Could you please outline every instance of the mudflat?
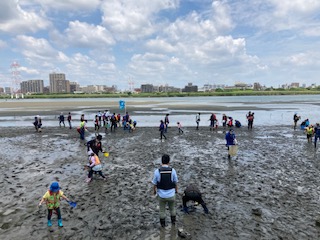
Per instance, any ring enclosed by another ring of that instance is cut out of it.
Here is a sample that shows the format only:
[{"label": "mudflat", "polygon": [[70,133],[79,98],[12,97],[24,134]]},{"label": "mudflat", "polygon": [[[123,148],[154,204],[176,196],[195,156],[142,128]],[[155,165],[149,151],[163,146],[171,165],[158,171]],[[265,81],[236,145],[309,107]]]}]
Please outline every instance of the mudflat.
[{"label": "mudflat", "polygon": [[[2,163],[0,167],[0,188],[2,197],[0,199],[0,239],[8,240],[25,239],[179,239],[178,230],[182,228],[193,239],[316,239],[320,237],[319,200],[320,164],[319,149],[308,143],[305,134],[299,130],[294,131],[291,126],[267,127],[254,126],[251,131],[244,127],[234,130],[239,144],[238,154],[228,161],[225,143],[225,131],[221,126],[215,131],[210,131],[208,127],[202,127],[198,130],[193,127],[184,128],[184,133],[179,135],[177,127],[169,127],[166,141],[160,141],[158,128],[137,128],[132,134],[119,128],[115,132],[101,133],[103,148],[111,154],[107,158],[100,155],[107,181],[103,181],[98,175],[94,175],[94,180],[89,184],[85,182],[87,174],[83,167],[87,162],[86,142],[79,139],[79,135],[75,129],[52,127],[44,127],[41,133],[37,132],[31,127],[0,128],[0,158]],[[171,166],[176,169],[179,178],[177,200],[177,222],[175,227],[170,224],[169,210],[166,219],[168,226],[164,229],[160,228],[157,199],[153,196],[151,182],[154,170],[160,167],[162,154],[169,154],[171,158]],[[77,208],[72,208],[65,202],[61,200],[61,210],[64,227],[58,228],[56,215],[52,217],[53,226],[49,229],[46,224],[47,212],[45,205],[38,207],[40,199],[53,181],[58,181],[66,196],[77,203]],[[204,214],[201,206],[196,206],[193,212],[186,214],[181,211],[182,197],[183,191],[190,182],[196,184],[202,192],[210,214]],[[94,136],[93,127],[86,134],[86,141]]]},{"label": "mudflat", "polygon": [[[0,103],[0,116],[18,116],[51,115],[55,116],[61,112],[67,113],[69,112],[82,111],[88,113],[96,113],[100,110],[102,112],[107,109],[112,113],[119,113],[119,100],[109,100],[106,102],[96,99],[78,99],[73,100],[67,99],[62,99],[50,101],[46,101],[39,99],[36,101],[26,101],[21,99],[19,100],[7,100],[9,101],[2,100]],[[211,105],[198,104],[190,102],[175,104],[170,104],[168,107],[168,102],[164,102],[154,99],[147,99],[146,97],[145,101],[134,101],[126,100],[126,110],[131,113],[137,111],[149,111],[154,108],[159,109],[164,109],[169,108],[172,110],[182,110],[180,109],[199,111],[227,111],[242,110],[247,111],[248,109],[247,105],[226,107],[224,103]],[[258,109],[269,110],[265,107],[260,109],[258,102],[254,107],[250,105],[250,110],[260,110]],[[141,113],[135,113],[135,115],[141,115]]]}]

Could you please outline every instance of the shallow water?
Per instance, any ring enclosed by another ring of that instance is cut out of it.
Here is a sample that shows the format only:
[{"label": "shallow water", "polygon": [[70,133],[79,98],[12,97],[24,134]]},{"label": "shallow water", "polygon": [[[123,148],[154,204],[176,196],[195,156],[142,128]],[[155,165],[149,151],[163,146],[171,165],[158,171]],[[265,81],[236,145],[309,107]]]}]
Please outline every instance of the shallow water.
[{"label": "shallow water", "polygon": [[[264,126],[273,126],[293,124],[293,116],[296,112],[301,116],[301,120],[308,118],[313,125],[320,120],[319,111],[320,113],[320,95],[298,95],[294,96],[247,96],[225,97],[210,97],[158,98],[125,98],[123,99],[130,108],[134,109],[129,113],[132,119],[138,121],[138,126],[145,127],[149,127],[158,126],[161,119],[163,119],[166,113],[170,113],[170,125],[175,126],[178,121],[182,123],[182,126],[195,126],[195,116],[199,111],[202,113],[200,126],[209,126],[209,118],[211,113],[214,112],[221,124],[221,119],[223,113],[240,121],[242,125],[246,125],[246,115],[248,111],[253,111],[255,114],[254,124]],[[111,109],[112,112],[124,114],[126,110],[119,110],[117,106],[110,108],[107,104],[119,102],[119,99],[113,98],[91,99],[91,98],[86,99],[24,99],[17,101],[29,102],[34,102],[41,101],[45,104],[51,102],[78,102],[79,106],[72,111],[75,126],[77,126],[81,114],[84,113],[88,121],[88,125],[93,126],[93,120],[99,109],[102,113],[105,109],[89,108],[81,108],[82,102],[90,102],[105,103],[105,108]],[[25,116],[15,116],[14,111],[27,111],[27,108],[14,108],[9,116],[0,117],[0,127],[11,126],[32,126],[33,118],[29,113]],[[42,110],[38,112],[35,111],[34,115],[41,114],[44,126],[58,126],[58,116],[62,109],[53,114]],[[10,111],[10,109],[0,108],[0,111]],[[219,110],[207,110],[215,107],[219,107]],[[7,100],[10,101],[16,101],[18,100]]]}]

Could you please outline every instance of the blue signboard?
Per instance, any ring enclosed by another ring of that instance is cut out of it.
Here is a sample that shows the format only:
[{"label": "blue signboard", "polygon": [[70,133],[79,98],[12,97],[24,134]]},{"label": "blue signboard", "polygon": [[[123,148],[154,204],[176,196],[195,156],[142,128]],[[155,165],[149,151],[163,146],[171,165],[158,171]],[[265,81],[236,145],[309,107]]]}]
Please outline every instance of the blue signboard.
[{"label": "blue signboard", "polygon": [[119,106],[120,110],[126,109],[125,108],[125,101],[121,100],[119,102]]}]

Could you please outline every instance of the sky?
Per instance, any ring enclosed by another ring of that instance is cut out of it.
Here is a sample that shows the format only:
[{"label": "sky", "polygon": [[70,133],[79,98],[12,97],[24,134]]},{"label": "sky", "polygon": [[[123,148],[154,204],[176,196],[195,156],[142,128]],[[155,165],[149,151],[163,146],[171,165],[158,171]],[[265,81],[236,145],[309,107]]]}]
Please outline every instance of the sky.
[{"label": "sky", "polygon": [[116,85],[118,89],[125,90],[139,87],[143,84],[166,85],[182,88],[189,83],[201,87],[205,84],[223,84],[231,86],[238,82],[250,84],[257,82],[268,87],[276,87],[294,82],[309,85],[313,84],[320,85],[319,77],[320,65],[320,0],[225,0],[219,1],[199,0],[6,0],[0,2],[0,87],[15,85],[22,81],[37,79],[44,79],[44,85],[49,86],[49,73],[65,73],[68,80],[78,82],[80,86],[93,85]]}]

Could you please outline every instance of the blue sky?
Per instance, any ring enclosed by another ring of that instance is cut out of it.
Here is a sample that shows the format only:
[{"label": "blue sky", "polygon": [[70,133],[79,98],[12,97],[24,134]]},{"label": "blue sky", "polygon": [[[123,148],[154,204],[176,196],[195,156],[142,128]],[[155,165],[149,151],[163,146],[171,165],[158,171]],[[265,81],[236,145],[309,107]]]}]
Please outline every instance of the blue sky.
[{"label": "blue sky", "polygon": [[[122,90],[129,89],[129,80],[137,87],[146,83],[183,87],[189,82],[201,87],[205,84],[220,84],[233,85],[237,82],[253,83],[258,82],[269,87],[296,82],[319,85],[320,53],[320,0],[231,0],[219,1],[197,0],[42,0],[0,0],[0,87],[12,86],[13,78],[20,80],[42,79],[47,86],[50,72],[65,73],[68,80],[77,82],[82,86],[93,84],[110,86],[115,85]],[[16,69],[10,68],[13,62],[19,63]],[[12,70],[17,70],[19,75],[13,75]]]}]

